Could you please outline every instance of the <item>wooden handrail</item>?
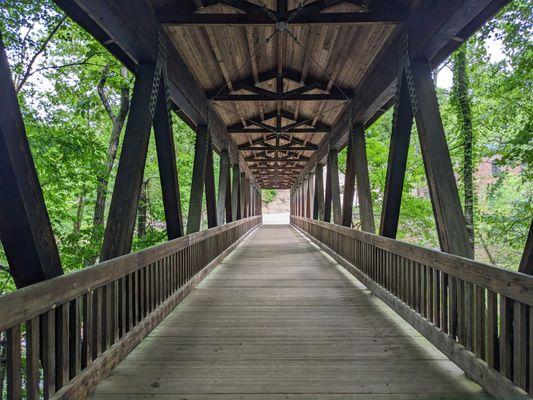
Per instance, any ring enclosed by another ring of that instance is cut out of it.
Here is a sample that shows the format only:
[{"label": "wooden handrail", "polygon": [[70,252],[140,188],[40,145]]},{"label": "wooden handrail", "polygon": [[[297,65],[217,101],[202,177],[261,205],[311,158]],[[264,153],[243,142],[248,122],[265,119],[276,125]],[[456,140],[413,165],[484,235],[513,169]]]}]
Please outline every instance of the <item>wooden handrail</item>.
[{"label": "wooden handrail", "polygon": [[507,270],[484,263],[432,249],[369,233],[326,222],[292,216],[293,219],[311,222],[316,225],[368,244],[400,256],[406,257],[413,261],[420,263],[468,282],[491,290],[528,305],[533,305],[533,276],[522,273]]},{"label": "wooden handrail", "polygon": [[[7,390],[9,399],[19,399],[24,387],[28,398],[49,398],[66,399],[81,398],[142,340],[203,277],[248,233],[262,223],[262,216],[255,216],[186,236],[46,281],[0,296],[0,333],[7,342]],[[26,364],[25,380],[22,379],[22,367]]]},{"label": "wooden handrail", "polygon": [[415,328],[484,388],[497,398],[525,399],[529,397],[526,392],[533,393],[533,276],[505,270],[487,264],[337,225],[291,215],[291,223],[306,234]]}]

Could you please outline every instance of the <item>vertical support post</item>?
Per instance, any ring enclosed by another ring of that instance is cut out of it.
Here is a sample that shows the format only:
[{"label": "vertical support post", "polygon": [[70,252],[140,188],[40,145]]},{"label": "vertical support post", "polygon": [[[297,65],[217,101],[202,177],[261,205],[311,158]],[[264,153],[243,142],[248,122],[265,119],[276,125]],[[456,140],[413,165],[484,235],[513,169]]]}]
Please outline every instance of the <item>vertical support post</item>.
[{"label": "vertical support post", "polygon": [[331,190],[331,194],[333,213],[333,219],[334,223],[340,225],[342,221],[341,207],[340,192],[339,180],[338,159],[338,149],[330,149],[329,153],[328,166],[329,171],[330,169]]},{"label": "vertical support post", "polygon": [[165,81],[159,85],[159,89],[153,122],[154,131],[162,193],[165,215],[167,234],[168,239],[170,240],[180,237],[184,234],[183,227],[183,221],[180,198],[179,184],[176,163],[176,156],[172,126],[172,119],[168,105],[168,95],[165,76]]},{"label": "vertical support post", "polygon": [[309,177],[307,176],[303,179],[302,183],[303,203],[303,217],[308,218],[309,206],[308,184],[308,181]]},{"label": "vertical support post", "polygon": [[198,232],[200,229],[202,209],[202,204],[203,192],[208,145],[208,131],[207,126],[202,125],[197,127],[194,158],[193,169],[188,217],[187,226],[187,234]]},{"label": "vertical support post", "polygon": [[325,197],[324,220],[326,222],[331,222],[332,200],[332,190],[331,171],[331,167],[329,163],[329,154],[328,156],[328,162],[326,166],[326,180]]},{"label": "vertical support post", "polygon": [[[525,247],[521,260],[519,268],[519,272],[525,273],[526,274],[533,275],[533,220],[532,222],[529,231],[528,237],[526,242]],[[533,382],[530,384],[533,385]],[[531,323],[533,324],[533,320]]]},{"label": "vertical support post", "polygon": [[303,209],[303,189],[302,182],[300,182],[298,186],[298,214],[301,218],[302,217],[304,216]]},{"label": "vertical support post", "polygon": [[398,78],[398,85],[396,99],[388,160],[380,227],[380,235],[391,238],[396,238],[402,197],[411,131],[413,122],[413,116],[409,96],[408,86],[401,66]]},{"label": "vertical support post", "polygon": [[374,233],[375,231],[375,226],[372,201],[370,186],[368,166],[364,128],[362,124],[355,124],[354,128],[355,170],[357,181],[357,189],[360,213],[361,227],[363,231]]},{"label": "vertical support post", "polygon": [[344,193],[342,209],[342,225],[348,227],[352,227],[353,202],[354,198],[355,182],[356,169],[355,160],[355,132],[350,131],[348,132],[347,151],[347,156],[345,178]]},{"label": "vertical support post", "polygon": [[314,210],[315,188],[315,175],[314,171],[310,171],[309,173],[308,182],[308,200],[309,198],[308,205],[309,205],[308,212],[308,218],[314,218]]},{"label": "vertical support post", "polygon": [[134,229],[137,209],[146,160],[150,131],[153,117],[151,113],[150,100],[158,86],[156,66],[152,63],[142,63],[137,66],[136,76],[128,119],[111,202],[104,237],[103,246],[100,259],[103,261],[123,255],[130,251]]},{"label": "vertical support post", "polygon": [[[220,225],[224,224],[225,209],[226,203],[226,193],[230,176],[230,162],[229,153],[225,150],[223,150],[220,155],[219,183],[218,187],[217,220]],[[231,221],[231,215],[230,218]]]},{"label": "vertical support post", "polygon": [[469,242],[466,224],[459,197],[439,109],[438,102],[429,63],[425,61],[413,61],[407,73],[407,80],[413,88],[411,101],[415,116],[428,183],[430,195],[432,202],[441,249],[446,252],[457,255],[472,258],[473,254]]},{"label": "vertical support post", "polygon": [[241,171],[240,176],[239,191],[240,208],[239,206],[241,218],[246,218],[246,211],[245,209],[246,205],[246,182],[245,173]]},{"label": "vertical support post", "polygon": [[317,164],[316,168],[315,179],[315,196],[317,200],[316,203],[317,207],[315,219],[322,221],[324,220],[324,185],[323,172],[323,168],[322,164]]},{"label": "vertical support post", "polygon": [[226,181],[225,205],[226,219],[226,223],[229,223],[234,221],[234,216],[232,206],[232,192],[231,169],[231,165],[228,161],[227,173],[228,175]]},{"label": "vertical support post", "polygon": [[2,109],[0,113],[0,236],[15,284],[19,288],[63,274],[57,247],[40,185],[33,161],[6,54],[0,32],[0,97],[2,101]]},{"label": "vertical support post", "polygon": [[240,173],[239,164],[237,163],[232,166],[233,171],[232,174],[232,189],[231,193],[232,197],[232,215],[235,221],[241,218],[239,210],[240,210],[239,187],[240,177]]},{"label": "vertical support post", "polygon": [[217,208],[215,188],[215,183],[213,154],[212,143],[210,133],[208,130],[208,142],[206,164],[206,168],[204,180],[205,184],[206,208],[207,212],[208,228],[216,227],[218,225],[217,216]]}]

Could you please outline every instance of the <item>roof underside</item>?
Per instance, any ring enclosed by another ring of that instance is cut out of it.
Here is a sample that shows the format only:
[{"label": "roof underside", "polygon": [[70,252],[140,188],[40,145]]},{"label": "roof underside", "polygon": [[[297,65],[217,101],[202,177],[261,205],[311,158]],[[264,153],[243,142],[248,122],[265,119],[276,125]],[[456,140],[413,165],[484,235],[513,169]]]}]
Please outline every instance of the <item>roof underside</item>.
[{"label": "roof underside", "polygon": [[[373,13],[374,3],[381,3],[379,11],[383,10],[383,1],[304,1],[301,9],[299,0],[288,0],[287,14],[291,20],[286,31],[280,31],[274,23],[274,14],[279,17],[282,12],[283,2],[254,0],[249,2],[258,6],[257,10],[244,10],[240,1],[208,2],[194,1],[189,16],[227,18],[227,24],[198,25],[200,18],[173,18],[177,13],[176,2],[165,0],[153,0],[152,4],[169,37],[192,73],[205,92],[241,151],[252,172],[262,187],[290,187],[306,163],[317,149],[319,144],[329,132],[333,123],[347,104],[379,53],[384,47],[392,45],[393,39],[402,28],[401,18],[406,15],[407,6],[404,1],[392,0],[386,2],[392,13],[397,13],[398,19],[366,23],[324,24],[302,24],[297,18],[326,15],[330,16]],[[233,18],[247,18],[244,11],[262,13],[266,23],[254,25],[230,24]],[[310,10],[312,5],[321,7]],[[273,95],[283,93],[285,97]]]},{"label": "roof underside", "polygon": [[127,8],[121,0],[53,0],[78,23],[90,32],[131,70],[141,61],[156,61],[157,34],[162,28],[171,44],[167,50],[171,97],[190,126],[209,124],[216,149],[228,149],[232,158],[259,188],[289,188],[326,156],[328,146],[342,148],[346,142],[349,119],[368,125],[389,107],[394,91],[398,60],[398,37],[407,29],[410,39],[410,51],[415,56],[422,56],[436,66],[509,0],[157,0],[129,0]]}]

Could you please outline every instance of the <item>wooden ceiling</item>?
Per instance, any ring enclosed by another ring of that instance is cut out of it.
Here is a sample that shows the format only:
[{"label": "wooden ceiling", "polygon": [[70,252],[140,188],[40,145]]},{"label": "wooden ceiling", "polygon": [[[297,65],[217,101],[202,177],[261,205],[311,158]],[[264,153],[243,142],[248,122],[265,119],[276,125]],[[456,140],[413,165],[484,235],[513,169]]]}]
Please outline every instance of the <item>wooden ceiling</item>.
[{"label": "wooden ceiling", "polygon": [[[372,1],[352,0],[264,0],[151,0],[156,15],[189,69],[204,91],[241,151],[252,172],[265,187],[290,187],[305,164],[317,149],[319,144],[330,131],[331,126],[353,96],[357,96],[357,88],[382,48],[388,45],[400,31],[408,11],[408,3],[398,0],[376,0]],[[259,165],[266,173],[258,174]]]}]

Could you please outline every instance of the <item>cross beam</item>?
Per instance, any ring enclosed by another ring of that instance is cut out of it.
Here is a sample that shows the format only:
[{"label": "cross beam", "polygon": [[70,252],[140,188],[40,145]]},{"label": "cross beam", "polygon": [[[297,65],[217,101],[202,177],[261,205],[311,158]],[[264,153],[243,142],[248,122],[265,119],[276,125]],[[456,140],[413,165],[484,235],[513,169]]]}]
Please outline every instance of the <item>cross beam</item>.
[{"label": "cross beam", "polygon": [[236,102],[263,102],[272,101],[274,102],[281,101],[347,101],[346,97],[342,94],[322,93],[314,94],[283,93],[279,94],[271,92],[273,93],[255,94],[235,94],[221,95],[214,98],[213,101],[220,102],[230,102],[228,101]]},{"label": "cross beam", "polygon": [[[187,27],[220,26],[261,27],[271,26],[275,27],[277,22],[265,13],[252,12],[244,14],[210,14],[184,13],[181,5],[173,4],[156,10],[156,14],[160,23],[165,26],[182,26]],[[296,26],[317,25],[346,25],[353,26],[375,24],[401,24],[405,22],[407,17],[405,12],[392,11],[379,11],[375,12],[362,12],[312,13],[297,15],[290,21],[290,25]],[[282,21],[282,16],[275,13],[277,21]]]},{"label": "cross beam", "polygon": [[291,81],[302,86],[283,93],[284,94],[280,95],[273,91],[263,88],[257,86],[258,84],[270,81],[278,76],[277,68],[258,74],[257,80],[252,76],[237,81],[232,83],[232,91],[226,85],[209,92],[208,97],[217,101],[227,101],[228,96],[238,91],[245,90],[264,98],[268,100],[290,100],[295,97],[316,89],[326,91],[334,99],[343,100],[354,96],[353,90],[343,87],[331,86],[329,81],[325,81],[315,77],[303,77],[302,73],[292,69],[284,69],[281,73],[281,78]]},{"label": "cross beam", "polygon": [[[327,124],[318,122],[313,125],[314,118],[307,116],[300,116],[296,121],[291,111],[281,110],[280,115],[281,117],[295,122],[281,128],[280,133],[293,133],[298,128],[304,125],[311,126],[312,132],[300,132],[303,133],[312,133],[317,131],[324,133],[330,132],[331,127]],[[246,118],[246,120],[250,125],[254,125],[258,127],[263,131],[259,132],[252,132],[255,133],[265,133],[269,132],[271,133],[276,132],[277,128],[264,122],[277,117],[277,111],[273,111],[264,114],[263,116],[259,115],[255,115],[250,118]],[[253,129],[244,126],[240,123],[227,127],[228,132],[237,133],[248,132],[248,129]]]}]

